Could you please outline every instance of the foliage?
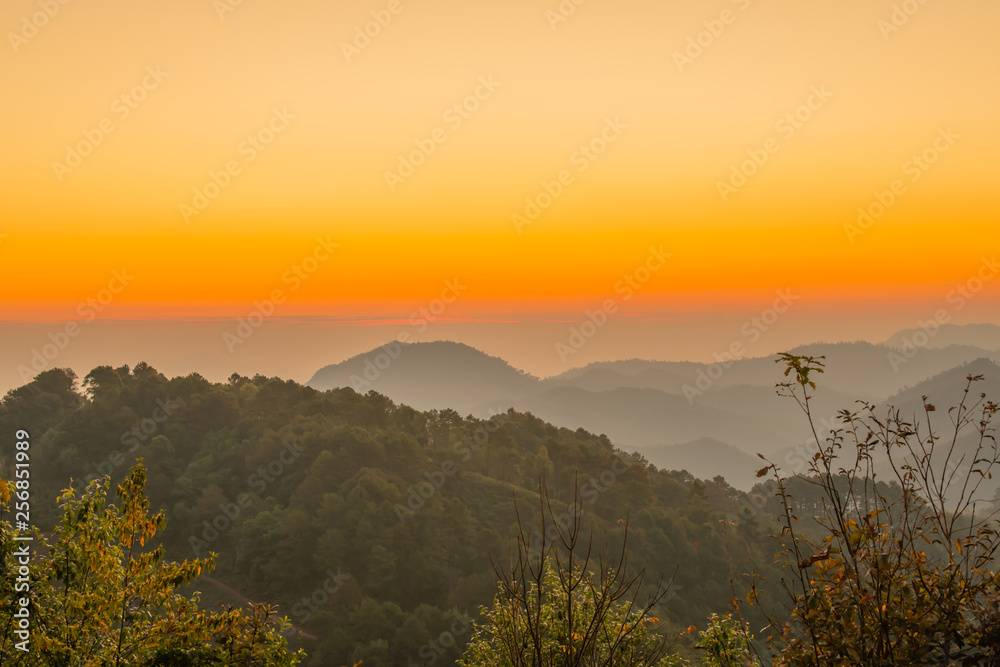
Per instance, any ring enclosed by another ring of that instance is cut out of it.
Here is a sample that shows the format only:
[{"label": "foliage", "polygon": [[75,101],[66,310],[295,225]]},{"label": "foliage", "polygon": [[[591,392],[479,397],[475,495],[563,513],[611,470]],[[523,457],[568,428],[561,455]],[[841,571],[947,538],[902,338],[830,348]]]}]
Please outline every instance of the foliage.
[{"label": "foliage", "polygon": [[[822,497],[812,530],[801,525],[788,480],[773,463],[762,471],[772,471],[782,510],[781,561],[787,573],[782,579],[793,606],[792,620],[772,619],[772,627],[781,629],[770,638],[779,650],[776,665],[825,665],[996,664],[1000,659],[1000,585],[995,562],[1000,540],[993,517],[977,492],[999,459],[991,422],[999,406],[970,392],[981,376],[970,376],[961,403],[947,411],[948,421],[942,430],[935,406],[924,396],[924,415],[907,421],[898,411],[861,403],[860,410],[840,413],[842,425],[822,441],[813,429],[819,447],[803,480],[814,486]],[[795,399],[813,426],[809,372],[822,370],[817,359],[786,354],[781,356],[795,380],[777,385],[781,394]],[[879,484],[886,477],[895,485]]]},{"label": "foliage", "polygon": [[[823,358],[784,355],[787,379],[778,390],[800,402],[818,444],[809,469],[791,477],[770,463],[762,472],[771,478],[746,495],[721,479],[699,481],[686,472],[657,470],[640,455],[621,452],[604,436],[549,425],[531,415],[509,411],[485,421],[446,410],[419,412],[371,391],[364,396],[346,388],[323,392],[262,375],[214,384],[197,375],[169,379],[147,365],[94,368],[79,387],[73,372],[48,370],[0,400],[0,433],[30,430],[32,515],[35,525],[58,525],[30,564],[36,648],[45,644],[51,664],[72,664],[67,656],[93,633],[91,648],[110,662],[132,650],[139,664],[223,664],[220,650],[254,660],[282,644],[268,622],[274,610],[203,612],[233,599],[207,587],[202,598],[177,593],[191,578],[215,565],[214,577],[244,596],[275,601],[294,623],[292,643],[306,647],[310,665],[452,664],[474,636],[474,651],[498,640],[489,627],[506,627],[498,610],[533,599],[535,612],[505,630],[571,640],[573,631],[594,647],[597,635],[561,626],[555,605],[575,609],[574,622],[601,606],[612,639],[620,625],[639,648],[730,608],[746,616],[738,622],[712,618],[702,636],[704,664],[745,664],[755,644],[747,628],[769,626],[778,665],[991,663],[1000,647],[995,513],[1000,505],[980,496],[998,456],[990,423],[997,406],[972,392],[947,414],[926,401],[919,421],[870,404],[841,414],[842,427],[820,439],[810,408]],[[629,548],[589,568],[582,544],[540,568],[537,553],[558,538],[568,513],[527,537],[519,527],[544,520],[542,475],[550,479],[553,500],[584,509],[592,529]],[[656,582],[634,582],[633,597],[607,595],[630,578],[613,579],[614,565],[627,557],[658,572],[674,572],[672,591],[648,615],[627,604],[657,596]],[[530,568],[497,586],[496,564],[487,557],[513,538],[531,547]],[[12,533],[1,530],[4,584],[0,623],[11,622]],[[781,576],[761,576],[756,568],[775,559],[769,532],[779,532]],[[461,618],[481,606],[494,613],[473,631]],[[137,629],[161,636],[155,654]],[[164,564],[162,554],[184,554],[196,560]],[[115,506],[106,498],[117,485],[125,495]],[[5,638],[1,664],[16,663]],[[12,477],[12,463],[0,458],[0,475]],[[146,463],[139,481],[131,467],[141,457]],[[566,655],[587,656],[565,640]],[[784,589],[793,613],[777,605]],[[746,583],[752,607],[739,603]],[[653,616],[659,623],[633,623]]]},{"label": "foliage", "polygon": [[582,505],[574,503],[556,517],[542,483],[540,535],[549,536],[540,542],[531,540],[520,520],[516,553],[505,568],[498,556],[493,565],[500,582],[492,607],[480,609],[488,622],[475,625],[473,638],[459,664],[465,667],[557,666],[626,665],[635,667],[675,665],[678,661],[667,657],[663,638],[650,631],[650,626],[660,620],[648,614],[668,590],[660,585],[645,606],[636,604],[636,596],[645,571],[631,572],[628,568],[624,539],[618,559],[600,557],[595,565],[598,575],[591,572],[593,539],[582,544]]},{"label": "foliage", "polygon": [[[574,504],[557,517],[548,504],[543,483],[541,533],[552,538],[540,544],[529,540],[520,521],[515,554],[505,568],[498,557],[493,564],[500,583],[492,606],[480,608],[486,622],[474,624],[473,637],[458,665],[465,667],[510,667],[531,666],[685,667],[691,664],[680,655],[671,653],[659,619],[651,613],[670,588],[659,585],[646,605],[636,605],[638,585],[646,570],[630,571],[627,562],[627,530],[617,558],[601,557],[596,565],[599,574],[592,572],[593,537],[582,543],[583,520],[579,506]],[[760,667],[760,661],[751,656],[753,637],[747,624],[727,615],[711,614],[706,629],[700,632],[696,649],[703,653],[700,662],[703,667]],[[677,634],[679,639],[697,629],[693,626]],[[553,521],[553,531],[546,530],[546,519]]]},{"label": "foliage", "polygon": [[697,647],[705,653],[701,660],[702,667],[759,667],[761,663],[757,658],[752,657],[748,645],[753,639],[747,622],[741,623],[729,614],[721,617],[713,613],[708,620],[708,627],[699,633],[699,642]]},{"label": "foliage", "polygon": [[[99,369],[87,374],[82,395],[70,371],[54,368],[0,400],[0,434],[22,429],[32,432],[32,519],[37,526],[55,525],[63,515],[55,500],[71,478],[78,497],[86,492],[87,479],[110,476],[113,489],[140,456],[149,470],[145,490],[152,508],[162,508],[167,521],[145,547],[162,547],[177,559],[217,554],[211,579],[201,577],[202,608],[243,602],[222,590],[226,586],[249,599],[272,601],[293,623],[288,642],[306,649],[308,665],[349,665],[363,659],[365,666],[454,663],[473,633],[459,620],[490,603],[498,589],[489,556],[517,534],[515,499],[530,523],[539,519],[539,475],[548,478],[553,502],[570,503],[577,496],[595,530],[618,542],[625,534],[619,518],[631,516],[629,556],[658,572],[674,572],[672,595],[662,601],[656,615],[671,633],[702,622],[709,613],[728,609],[732,594],[725,576],[724,536],[717,519],[748,505],[747,496],[719,479],[700,481],[684,471],[658,470],[641,456],[616,449],[607,437],[548,424],[530,414],[508,411],[487,420],[461,416],[453,410],[417,411],[373,392],[362,395],[349,388],[320,391],[276,378],[235,376],[216,384],[196,375],[168,378],[146,364]],[[774,553],[768,538],[772,518],[762,513],[731,534],[733,551],[760,560]],[[759,593],[777,600],[776,582]],[[643,583],[642,597],[654,594],[654,582]],[[753,628],[767,621],[749,609]],[[0,475],[13,473],[0,458]]]},{"label": "foliage", "polygon": [[[63,518],[48,540],[36,532],[33,542],[17,542],[7,517],[0,521],[0,589],[0,623],[5,629],[14,626],[24,598],[30,619],[30,640],[23,651],[15,645],[21,639],[6,631],[0,644],[0,663],[7,665],[120,665],[137,666],[172,665],[299,665],[300,654],[292,655],[274,622],[272,608],[256,604],[248,614],[232,608],[222,613],[208,613],[198,609],[198,597],[187,598],[175,591],[214,566],[212,558],[163,563],[163,547],[149,548],[147,543],[165,526],[163,512],[149,516],[149,503],[144,493],[147,472],[140,462],[117,488],[118,505],[107,504],[108,480],[92,482],[79,498],[71,488],[60,497]],[[26,578],[20,573],[15,551],[30,543],[35,547]],[[9,492],[4,492],[0,515],[5,513]],[[30,591],[16,586],[27,579]]]},{"label": "foliage", "polygon": [[[649,630],[659,619],[643,615],[639,609],[631,609],[627,601],[605,606],[602,583],[578,567],[571,572],[559,572],[552,566],[545,571],[541,588],[531,583],[524,598],[540,605],[529,612],[528,608],[516,606],[507,592],[499,591],[491,607],[481,609],[487,623],[476,625],[472,639],[458,665],[465,667],[502,667],[518,665],[651,665],[664,666],[681,664],[678,658],[665,655],[660,648],[663,641]],[[576,590],[574,583],[583,583]]]}]

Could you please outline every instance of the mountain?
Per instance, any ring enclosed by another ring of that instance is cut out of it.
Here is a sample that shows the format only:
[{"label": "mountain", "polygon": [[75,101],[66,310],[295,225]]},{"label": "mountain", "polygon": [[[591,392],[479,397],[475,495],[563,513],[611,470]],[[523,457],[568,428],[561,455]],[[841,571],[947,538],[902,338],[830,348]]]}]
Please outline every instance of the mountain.
[{"label": "mountain", "polygon": [[755,470],[761,466],[760,460],[731,445],[709,438],[700,438],[686,443],[671,445],[659,445],[644,449],[640,452],[655,466],[671,470],[685,470],[700,479],[713,479],[720,474],[730,484],[736,488],[749,489],[758,481],[755,476]]},{"label": "mountain", "polygon": [[573,387],[593,391],[607,391],[626,387],[640,389],[656,389],[670,393],[679,394],[702,365],[683,361],[666,369],[654,364],[658,362],[636,362],[640,367],[634,369],[634,373],[627,372],[624,366],[593,365],[567,372],[560,375],[542,380],[541,387]]},{"label": "mountain", "polygon": [[[1000,364],[984,357],[948,370],[904,390],[888,398],[885,403],[899,409],[906,415],[923,414],[923,396],[928,396],[928,402],[943,410],[957,405],[962,401],[965,389],[969,386],[969,398],[965,403],[970,404],[979,400],[981,394],[985,393],[987,399],[1000,400]],[[968,378],[982,375],[984,379],[970,383]]]},{"label": "mountain", "polygon": [[[936,407],[929,417],[939,438],[938,446],[947,447],[951,445],[957,411],[950,410],[964,402],[967,410],[963,416],[974,423],[983,417],[984,401],[1000,402],[1000,365],[985,357],[949,370],[889,398],[885,403],[899,410],[901,418],[911,420],[918,425],[917,431],[926,436],[928,415],[925,411],[923,397],[927,396],[927,403]],[[978,459],[993,459],[998,453],[996,441],[990,437],[982,438],[978,430],[970,428],[955,441],[955,449],[947,461],[947,473],[961,480]],[[979,478],[973,473],[973,481],[981,485],[975,496],[982,500],[992,499],[1000,486],[1000,479]],[[968,378],[982,376],[981,380],[970,382]],[[939,471],[939,479],[943,477],[944,466]],[[954,489],[948,496],[957,495]]]},{"label": "mountain", "polygon": [[[921,349],[911,356],[906,356],[884,346],[863,342],[845,343],[818,343],[796,347],[791,352],[798,355],[825,356],[825,373],[816,377],[817,384],[853,397],[855,399],[878,399],[888,397],[905,388],[961,364],[967,363],[985,355],[979,348],[953,347],[942,349]],[[773,378],[775,366],[768,372]]]},{"label": "mountain", "polygon": [[[965,401],[967,409],[966,418],[976,421],[982,416],[982,394],[986,394],[986,400],[996,400],[1000,395],[1000,365],[985,357],[948,370],[900,392],[884,400],[873,403],[875,417],[884,424],[891,408],[893,414],[898,413],[900,419],[914,425],[923,442],[927,442],[929,418],[938,439],[935,445],[939,453],[935,458],[941,465],[935,468],[937,484],[946,476],[941,474],[946,471],[954,483],[945,495],[950,498],[956,497],[966,475],[971,470],[973,462],[982,457],[992,458],[996,450],[993,440],[982,439],[983,449],[977,452],[981,440],[978,432],[971,423],[958,438],[951,456],[944,456],[942,448],[951,447],[954,431],[954,418],[957,413],[950,409],[962,403],[965,390],[969,385],[968,376],[983,376],[983,380],[972,383]],[[807,460],[817,451],[815,443],[810,439],[789,448],[776,452],[769,458],[782,467],[785,473],[805,473]],[[975,495],[980,500],[991,500],[1000,485],[1000,479],[980,478],[973,473],[973,482],[981,484]],[[830,429],[843,429],[842,420],[819,416],[825,413],[815,412],[818,433],[824,440],[830,433]],[[892,477],[885,451],[876,450],[873,455],[878,473]],[[867,413],[858,405],[851,405],[851,410],[858,413],[858,418],[865,418]],[[924,408],[924,396],[934,408],[928,415]],[[905,458],[907,451],[896,450],[896,456]]]},{"label": "mountain", "polygon": [[[443,341],[405,345],[393,343],[319,370],[307,385],[320,390],[347,386],[365,394],[369,389],[421,410],[448,408],[483,419],[512,408],[568,428],[580,428],[607,435],[618,447],[645,452],[651,448],[678,445],[707,438],[728,444],[749,455],[771,455],[799,447],[811,436],[794,401],[776,396],[775,383],[786,380],[774,356],[741,359],[725,364],[653,361],[635,359],[595,363],[541,380],[467,345]],[[816,376],[818,388],[811,407],[822,429],[831,427],[839,410],[854,408],[856,399],[877,402],[986,354],[979,347],[959,346],[902,351],[865,342],[807,344],[791,351],[797,355],[825,356],[825,373]]]},{"label": "mountain", "polygon": [[451,408],[464,415],[470,413],[476,406],[530,393],[540,384],[538,379],[512,367],[504,360],[488,355],[461,343],[439,341],[435,342],[406,344],[393,342],[340,363],[322,368],[308,381],[307,386],[320,390],[350,386],[361,394],[373,390],[420,410]]},{"label": "mountain", "polygon": [[[774,387],[767,390],[758,386],[741,385],[715,390],[698,399],[698,403],[717,411],[736,416],[746,422],[766,426],[770,431],[781,434],[780,443],[798,444],[809,439],[811,435],[803,413],[794,400],[778,394]],[[817,422],[821,424],[832,423],[840,410],[854,408],[858,397],[829,388],[819,381],[811,402],[811,409]],[[775,442],[769,446],[764,445],[744,450],[751,454],[761,453],[770,454],[778,448]],[[727,441],[743,444],[743,439]]]},{"label": "mountain", "polygon": [[988,351],[995,351],[1000,350],[1000,326],[992,324],[969,324],[965,325],[943,324],[939,326],[903,330],[889,337],[883,344],[896,350],[914,346],[920,348],[942,348],[954,345],[975,347]]},{"label": "mountain", "polygon": [[[803,344],[789,352],[800,355],[825,356],[826,372],[817,379],[826,387],[853,397],[877,400],[953,367],[987,355],[1000,361],[1000,353],[984,355],[983,349],[968,346],[939,349],[921,349],[907,356],[889,347],[865,342]],[[737,359],[729,364],[631,360],[594,363],[541,381],[544,386],[575,386],[589,388],[619,386],[660,389],[667,392],[681,394],[685,385],[701,390],[708,383],[705,395],[720,388],[743,385],[773,388],[776,382],[781,379],[775,356]]]},{"label": "mountain", "polygon": [[[215,584],[205,603],[248,599],[275,602],[302,632],[297,638],[310,654],[310,665],[407,665],[435,638],[455,627],[455,615],[487,604],[497,590],[490,554],[507,554],[521,518],[531,526],[530,540],[544,539],[536,521],[543,477],[557,509],[579,506],[599,549],[624,539],[623,518],[629,518],[629,558],[673,579],[681,595],[666,598],[660,615],[673,633],[730,606],[729,567],[750,572],[749,553],[773,560],[773,505],[759,505],[748,489],[758,462],[749,448],[801,442],[802,429],[786,433],[773,387],[745,384],[711,387],[695,399],[653,388],[619,387],[600,390],[548,385],[466,346],[439,343],[353,360],[348,376],[381,364],[375,384],[396,369],[398,386],[410,392],[419,388],[419,374],[407,385],[408,373],[429,372],[440,382],[451,380],[482,398],[520,390],[534,414],[510,409],[489,420],[461,416],[452,409],[419,411],[374,392],[360,393],[349,388],[321,391],[277,378],[232,376],[227,383],[212,383],[197,375],[167,378],[148,365],[95,368],[85,379],[85,393],[71,370],[51,369],[0,399],[0,431],[31,433],[32,471],[32,520],[39,526],[53,525],[60,489],[107,475],[114,486],[140,456],[149,470],[146,492],[153,508],[163,508],[168,520],[150,547],[163,546],[170,560],[216,553]],[[940,408],[932,414],[945,443],[951,421],[946,407],[961,399],[966,376],[984,374],[991,380],[974,385],[995,398],[1000,387],[1000,365],[983,357],[931,377],[889,397],[905,412],[918,410],[925,394]],[[574,422],[566,428],[537,417],[544,411],[646,444],[636,455]],[[718,521],[752,507],[753,522],[723,538]],[[849,398],[821,384],[813,404],[823,411]],[[961,473],[976,445],[975,437],[959,440],[953,465]],[[459,636],[438,655],[439,664],[452,664],[468,637]],[[468,368],[479,369],[494,385],[477,388]],[[582,372],[576,378],[616,383],[614,375]],[[780,377],[780,368],[767,358],[752,361]],[[764,594],[774,601],[780,584],[773,579]],[[976,496],[986,499],[996,490],[988,481]],[[0,473],[12,477],[12,462],[0,460]],[[755,490],[771,503],[774,493],[762,485]],[[443,357],[467,354],[467,366]],[[785,474],[804,472],[777,460]],[[649,370],[633,363],[630,376],[635,377]],[[787,413],[805,420],[787,398]],[[729,486],[710,480],[722,474]],[[437,399],[448,395],[436,384]]]},{"label": "mountain", "polygon": [[[589,431],[607,435],[617,445],[641,451],[654,446],[687,442],[702,437],[708,437],[727,442],[738,442],[742,450],[749,452],[769,452],[791,443],[786,434],[782,434],[765,421],[745,417],[728,410],[697,403],[691,404],[685,397],[656,390],[624,387],[599,393],[572,387],[558,387],[526,398],[490,405],[494,413],[510,408],[529,413],[554,424],[579,426]],[[760,393],[774,392],[765,388],[757,388]],[[789,404],[788,411],[795,413],[794,405]]]},{"label": "mountain", "polygon": [[[0,399],[0,432],[31,434],[31,522],[50,527],[62,514],[56,503],[61,490],[73,484],[80,496],[87,481],[104,478],[114,489],[140,456],[149,473],[145,489],[152,511],[164,510],[166,521],[146,549],[162,546],[169,561],[217,553],[212,580],[197,580],[204,606],[252,601],[275,603],[300,631],[293,639],[310,655],[306,666],[453,664],[470,637],[469,625],[455,622],[490,603],[498,588],[491,555],[504,561],[521,524],[533,546],[554,537],[539,524],[543,478],[553,512],[548,528],[581,516],[584,540],[593,535],[594,554],[619,550],[628,531],[628,563],[645,564],[650,573],[639,598],[649,595],[661,575],[683,594],[666,597],[656,610],[671,635],[731,606],[728,566],[750,570],[750,554],[773,554],[769,518],[762,514],[755,530],[733,532],[724,543],[718,520],[749,506],[748,496],[723,485],[656,468],[645,458],[616,449],[608,439],[577,428],[558,428],[531,415],[510,411],[488,421],[462,417],[452,410],[420,412],[373,392],[360,394],[348,388],[319,391],[277,378],[232,376],[227,383],[212,383],[197,375],[168,378],[142,362],[135,367],[97,367],[85,379],[86,393],[71,370],[52,369]],[[700,446],[739,465],[737,454],[721,445]],[[13,480],[13,458],[0,461],[0,476]],[[666,460],[687,461],[684,448],[668,451]],[[506,378],[504,366],[475,356]],[[779,590],[776,581],[761,588],[774,599]],[[735,562],[727,562],[725,549],[731,539]]]}]

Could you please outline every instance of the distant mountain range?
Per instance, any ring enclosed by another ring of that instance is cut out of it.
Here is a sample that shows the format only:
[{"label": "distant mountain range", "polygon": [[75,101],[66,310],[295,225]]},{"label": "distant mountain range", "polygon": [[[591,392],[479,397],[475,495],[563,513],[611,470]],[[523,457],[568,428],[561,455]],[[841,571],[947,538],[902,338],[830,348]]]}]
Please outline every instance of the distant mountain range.
[{"label": "distant mountain range", "polygon": [[[742,456],[779,455],[809,440],[808,424],[794,402],[776,395],[775,383],[784,379],[774,357],[740,359],[728,364],[628,360],[595,363],[542,380],[464,344],[443,341],[405,345],[393,343],[319,370],[307,385],[322,390],[348,386],[361,393],[373,390],[419,410],[449,409],[483,418],[512,407],[555,424],[605,434],[619,447],[642,452],[653,463],[664,468],[686,469],[702,478],[722,474],[733,484],[747,489],[753,480],[736,474],[748,464]],[[855,401],[888,402],[910,412],[920,409],[920,396],[929,395],[941,407],[959,402],[964,379],[967,374],[984,374],[991,380],[976,389],[1000,398],[1000,328],[993,325],[945,326],[913,341],[918,330],[897,333],[882,345],[863,342],[806,345],[791,351],[795,354],[825,356],[826,372],[817,377],[818,389],[813,405],[814,416],[824,428],[833,424],[838,410],[855,407]],[[701,467],[701,460],[714,460],[714,467]],[[925,339],[936,344],[918,344]]]},{"label": "distant mountain range", "polygon": [[750,455],[731,445],[709,438],[699,438],[686,443],[671,445],[658,445],[644,449],[642,453],[649,462],[661,468],[676,470],[686,470],[698,479],[711,479],[721,475],[729,484],[741,489],[750,489],[757,480],[754,472],[763,465],[758,457]]},{"label": "distant mountain range", "polygon": [[894,348],[903,348],[911,346],[934,348],[941,348],[954,345],[971,346],[993,351],[1000,350],[1000,326],[989,324],[976,324],[962,325],[945,324],[935,327],[909,329],[898,332],[885,341],[886,346]]}]

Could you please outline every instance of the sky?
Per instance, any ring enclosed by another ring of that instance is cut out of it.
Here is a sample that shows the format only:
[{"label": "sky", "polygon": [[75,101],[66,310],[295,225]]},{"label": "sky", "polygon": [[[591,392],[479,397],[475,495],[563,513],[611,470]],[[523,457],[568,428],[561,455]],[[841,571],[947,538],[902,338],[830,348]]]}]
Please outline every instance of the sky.
[{"label": "sky", "polygon": [[[835,3],[736,1],[514,0],[496,4],[443,0],[305,1],[174,0],[168,3],[97,0],[6,0],[0,8],[3,151],[0,196],[0,389],[20,384],[37,351],[40,367],[150,362],[178,372],[272,372],[303,381],[318,369],[410,332],[414,340],[459,339],[542,376],[601,359],[635,357],[704,360],[744,338],[754,317],[777,315],[748,352],[766,354],[797,342],[883,338],[928,319],[1000,323],[1000,281],[994,281],[1000,196],[994,180],[1000,147],[997,26],[1000,5],[991,0],[845,0]],[[583,346],[569,344],[573,331],[603,315]],[[239,336],[241,320],[253,320],[252,337]]]}]

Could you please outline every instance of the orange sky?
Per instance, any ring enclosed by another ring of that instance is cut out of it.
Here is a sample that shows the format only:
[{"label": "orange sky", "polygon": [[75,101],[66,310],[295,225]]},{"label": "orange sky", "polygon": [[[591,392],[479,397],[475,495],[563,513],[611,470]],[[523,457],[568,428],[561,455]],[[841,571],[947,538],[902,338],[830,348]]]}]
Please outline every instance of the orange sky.
[{"label": "orange sky", "polygon": [[[908,17],[890,0],[845,0],[835,3],[777,3],[758,0],[683,2],[590,0],[557,22],[558,0],[510,0],[499,4],[446,0],[342,1],[184,0],[156,3],[71,0],[46,17],[38,0],[6,0],[1,8],[4,153],[0,168],[0,319],[16,322],[65,321],[124,269],[134,277],[100,316],[124,319],[235,315],[281,288],[285,315],[392,316],[400,304],[427,303],[450,278],[466,282],[462,311],[499,316],[569,312],[613,295],[616,282],[643,265],[652,246],[671,254],[635,299],[647,310],[744,308],[791,284],[809,294],[812,310],[852,301],[883,309],[902,297],[935,309],[949,289],[970,280],[996,248],[1000,190],[996,185],[1000,55],[995,36],[1000,7],[994,0],[927,1]],[[317,249],[317,237],[339,247],[293,290],[283,277]],[[867,229],[855,228],[859,207],[879,209],[875,192],[895,199]],[[344,49],[367,24],[380,18],[385,24],[363,49]],[[555,200],[526,225],[526,200],[545,201],[547,185]],[[214,185],[223,185],[201,211],[196,192]],[[995,303],[999,281],[985,285],[981,303]],[[730,180],[732,169],[753,158],[744,181]],[[411,173],[399,162],[427,145]]]}]

